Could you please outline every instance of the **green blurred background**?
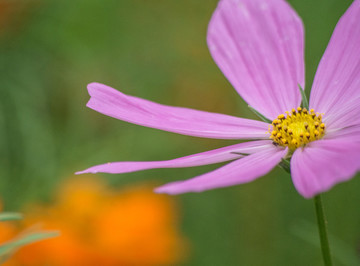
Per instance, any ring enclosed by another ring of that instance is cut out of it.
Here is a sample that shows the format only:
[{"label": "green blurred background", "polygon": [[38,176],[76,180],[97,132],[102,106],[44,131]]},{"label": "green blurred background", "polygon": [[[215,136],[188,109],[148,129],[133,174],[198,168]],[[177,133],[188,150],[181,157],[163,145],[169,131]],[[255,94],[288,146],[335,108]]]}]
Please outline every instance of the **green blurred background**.
[{"label": "green blurred background", "polygon": [[[85,107],[88,97],[85,85],[94,81],[105,83],[126,93],[169,105],[181,106],[245,117],[255,118],[242,100],[226,80],[211,58],[206,45],[207,24],[218,0],[60,0],[15,0],[11,1],[1,0],[0,5],[0,182],[0,191],[6,210],[19,210],[27,202],[37,200],[50,201],[54,190],[63,179],[71,177],[75,171],[109,161],[132,160],[160,160],[173,158],[224,146],[235,142],[188,137],[136,126],[107,117]],[[196,194],[184,194],[176,197],[181,207],[181,220],[182,232],[191,242],[190,255],[185,265],[322,265],[316,229],[313,202],[303,198],[295,191],[289,176],[276,168],[272,173],[249,184]],[[355,178],[349,182],[337,186],[323,195],[336,265],[359,265],[360,233],[360,215],[359,202],[360,180]],[[316,68],[337,21],[350,4],[351,0],[293,0],[289,1],[303,19],[306,30],[306,89],[308,94]],[[162,184],[170,181],[189,178],[218,167],[218,165],[187,169],[161,169],[121,175],[102,175],[111,185],[120,187],[125,184],[149,181]]]}]

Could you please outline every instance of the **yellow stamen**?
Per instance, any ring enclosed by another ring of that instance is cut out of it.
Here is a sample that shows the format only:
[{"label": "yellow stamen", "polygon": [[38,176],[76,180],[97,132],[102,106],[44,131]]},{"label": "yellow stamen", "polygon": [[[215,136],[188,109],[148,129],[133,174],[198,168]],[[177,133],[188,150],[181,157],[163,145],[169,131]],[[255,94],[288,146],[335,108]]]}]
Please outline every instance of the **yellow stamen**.
[{"label": "yellow stamen", "polygon": [[280,121],[276,119],[271,123],[274,125],[276,125],[280,123],[282,121]]},{"label": "yellow stamen", "polygon": [[314,108],[309,111],[305,108],[298,107],[292,109],[291,112],[285,112],[286,115],[280,114],[272,123],[269,127],[270,137],[273,141],[275,145],[279,145],[285,147],[289,147],[290,150],[294,150],[298,148],[304,146],[310,142],[320,139],[324,136],[326,127],[322,120],[322,114],[318,113],[315,113]]},{"label": "yellow stamen", "polygon": [[284,114],[280,114],[278,117],[278,119],[282,120],[285,119],[285,115]]}]

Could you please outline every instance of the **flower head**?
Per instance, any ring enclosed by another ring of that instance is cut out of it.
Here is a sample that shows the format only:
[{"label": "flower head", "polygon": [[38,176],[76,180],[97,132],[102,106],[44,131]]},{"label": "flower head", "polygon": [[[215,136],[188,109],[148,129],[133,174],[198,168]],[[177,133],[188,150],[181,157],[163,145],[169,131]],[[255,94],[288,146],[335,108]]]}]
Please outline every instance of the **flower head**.
[{"label": "flower head", "polygon": [[106,115],[135,124],[192,136],[223,139],[254,140],[173,160],[148,162],[117,162],[95,166],[78,173],[123,173],[155,168],[171,168],[196,166],[231,161],[221,168],[186,181],[173,182],[156,189],[160,193],[176,194],[188,192],[198,192],[211,189],[245,183],[259,178],[280,163],[283,158],[291,159],[290,163],[293,182],[299,193],[307,198],[328,190],[336,184],[351,178],[360,168],[360,0],[355,0],[338,23],[320,63],[312,86],[309,110],[301,107],[301,94],[298,87],[304,87],[304,34],[302,21],[288,3],[283,0],[221,0],[218,5],[210,21],[207,39],[210,52],[220,69],[237,91],[249,105],[271,121],[270,123],[183,108],[166,106],[123,94],[107,86],[96,83],[89,84],[88,88],[91,98],[87,106]]}]

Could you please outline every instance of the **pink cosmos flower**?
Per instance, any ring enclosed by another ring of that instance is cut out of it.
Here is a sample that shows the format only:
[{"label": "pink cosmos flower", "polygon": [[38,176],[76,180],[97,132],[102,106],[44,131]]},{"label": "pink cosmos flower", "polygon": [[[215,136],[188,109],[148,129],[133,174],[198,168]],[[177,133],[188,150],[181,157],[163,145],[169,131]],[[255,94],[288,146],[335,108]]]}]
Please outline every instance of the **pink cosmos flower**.
[{"label": "pink cosmos flower", "polygon": [[213,171],[185,181],[172,182],[156,189],[160,193],[176,194],[190,192],[197,192],[250,182],[266,174],[284,159],[290,160],[291,173],[294,185],[299,193],[307,198],[328,190],[336,184],[350,179],[360,168],[360,0],[355,0],[337,24],[327,48],[320,62],[312,87],[310,101],[310,111],[299,107],[302,98],[298,86],[304,87],[304,34],[302,21],[285,0],[221,0],[218,5],[211,19],[208,30],[207,40],[210,51],[216,63],[230,82],[247,103],[272,122],[268,123],[225,115],[177,107],[166,106],[124,94],[105,85],[94,83],[87,85],[91,98],[86,106],[106,115],[135,124],[191,136],[222,139],[253,140],[185,157],[164,161],[138,162],[116,162],[95,166],[77,173],[125,173],[154,168],[171,168],[190,167],[218,163],[227,161],[231,162]]}]

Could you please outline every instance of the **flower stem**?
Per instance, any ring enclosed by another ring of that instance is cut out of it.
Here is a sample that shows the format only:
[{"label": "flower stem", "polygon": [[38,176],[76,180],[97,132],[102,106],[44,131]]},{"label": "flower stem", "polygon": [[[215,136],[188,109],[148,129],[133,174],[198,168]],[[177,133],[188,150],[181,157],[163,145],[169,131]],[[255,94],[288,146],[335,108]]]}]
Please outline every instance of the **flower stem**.
[{"label": "flower stem", "polygon": [[315,196],[314,199],[315,206],[318,225],[320,240],[322,252],[324,263],[325,266],[330,266],[333,264],[332,263],[329,244],[327,231],[326,222],[322,201],[320,193],[319,195]]}]

